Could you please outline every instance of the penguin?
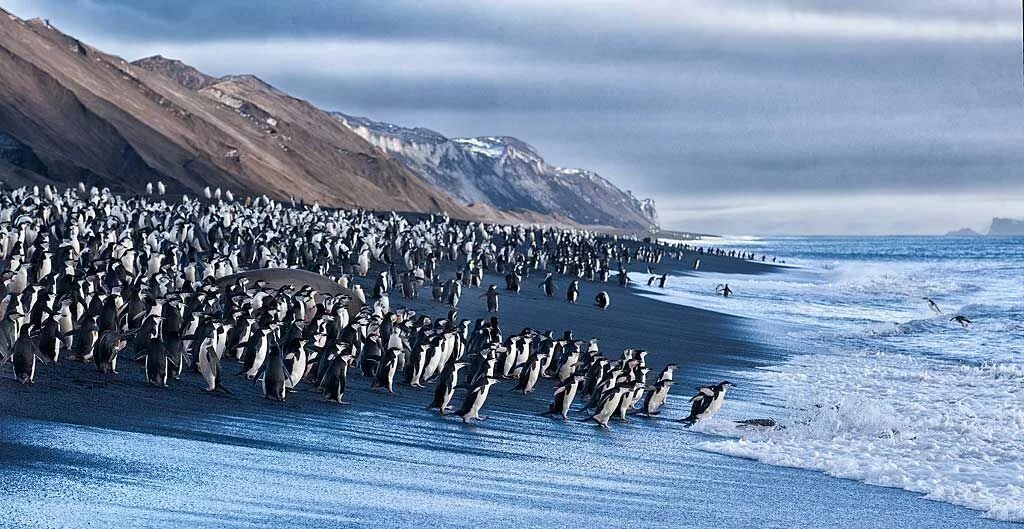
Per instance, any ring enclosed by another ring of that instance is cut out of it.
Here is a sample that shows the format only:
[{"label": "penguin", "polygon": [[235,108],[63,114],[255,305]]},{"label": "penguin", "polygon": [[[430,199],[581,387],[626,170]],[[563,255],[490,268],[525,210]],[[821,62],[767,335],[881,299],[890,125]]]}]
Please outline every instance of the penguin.
[{"label": "penguin", "polygon": [[673,380],[673,374],[675,370],[679,368],[678,364],[672,363],[668,363],[665,367],[659,376],[658,382],[669,381]]},{"label": "penguin", "polygon": [[393,388],[394,378],[398,365],[400,349],[396,348],[388,348],[384,353],[378,366],[371,389],[382,387],[386,389],[389,395],[395,395]]},{"label": "penguin", "polygon": [[598,403],[592,416],[584,420],[592,420],[596,422],[603,428],[608,428],[608,422],[612,416],[619,408],[623,398],[635,389],[633,384],[625,384],[613,387],[602,394]]},{"label": "penguin", "polygon": [[243,367],[239,374],[243,374],[251,380],[255,378],[260,369],[262,368],[268,353],[270,346],[270,340],[269,336],[272,331],[269,327],[259,330],[249,341],[245,347],[242,359]]},{"label": "penguin", "polygon": [[961,315],[956,315],[948,321],[952,322],[956,322],[962,325],[963,328],[966,328],[973,323],[971,320],[966,317]]},{"label": "penguin", "polygon": [[71,332],[75,333],[75,337],[72,343],[72,356],[79,361],[84,363],[91,360],[95,343],[99,336],[99,329],[97,323],[97,316],[86,316],[80,324],[79,328]]},{"label": "penguin", "polygon": [[447,302],[450,308],[456,309],[460,300],[462,292],[462,283],[454,279],[449,282],[447,290]]},{"label": "penguin", "polygon": [[936,314],[941,315],[942,313],[941,309],[938,306],[931,298],[925,298],[928,304],[932,311]]},{"label": "penguin", "polygon": [[560,415],[564,420],[568,419],[568,414],[579,388],[581,387],[586,379],[584,375],[575,375],[561,382],[554,390],[554,401],[549,405],[549,409],[541,415]]},{"label": "penguin", "polygon": [[213,392],[219,390],[230,394],[231,392],[222,385],[220,359],[215,350],[213,344],[207,342],[200,350],[196,362],[199,372],[206,384],[206,392]]},{"label": "penguin", "polygon": [[283,356],[279,345],[275,343],[270,348],[267,355],[261,379],[262,385],[263,395],[265,399],[273,399],[279,402],[285,402],[286,388],[288,377],[285,368]]},{"label": "penguin", "polygon": [[665,379],[663,378],[656,383],[652,390],[648,392],[643,404],[643,414],[649,417],[657,416],[660,412],[660,409],[666,401],[670,389],[674,382],[671,378]]},{"label": "penguin", "polygon": [[441,416],[445,416],[458,384],[458,371],[470,364],[463,362],[453,362],[445,366],[436,385],[433,400],[427,409],[438,409]]},{"label": "penguin", "polygon": [[524,395],[528,395],[532,393],[538,380],[541,376],[544,369],[544,355],[538,353],[530,355],[524,367],[520,372],[519,381],[515,389],[522,391]]},{"label": "penguin", "polygon": [[322,381],[320,385],[323,395],[325,401],[341,404],[350,404],[342,399],[347,388],[347,374],[350,362],[354,357],[350,349],[346,353],[335,353],[329,360],[329,364]]},{"label": "penguin", "polygon": [[553,297],[556,287],[553,274],[549,272],[543,282],[539,286],[543,289],[544,293],[547,297]]},{"label": "penguin", "polygon": [[491,377],[483,377],[469,389],[469,393],[466,396],[460,409],[456,414],[462,418],[463,422],[468,424],[471,419],[482,421],[488,418],[479,414],[485,403],[490,391],[490,387],[499,382],[498,379]]},{"label": "penguin", "polygon": [[101,334],[96,343],[94,349],[93,359],[99,372],[106,373],[118,374],[116,369],[118,353],[126,347],[127,341],[117,331],[109,330]]},{"label": "penguin", "polygon": [[698,393],[691,400],[692,405],[689,416],[680,420],[688,425],[692,425],[700,420],[708,418],[718,413],[723,405],[726,394],[729,388],[735,387],[735,385],[728,381],[724,381],[714,386],[704,387],[698,388]]},{"label": "penguin", "polygon": [[12,310],[7,312],[0,321],[0,363],[7,360],[12,353],[14,344],[17,340],[23,318],[22,314],[16,310]]},{"label": "penguin", "polygon": [[155,332],[151,335],[144,355],[146,378],[149,384],[159,387],[168,387],[168,375],[170,371],[169,360],[163,341],[159,337],[159,333]]},{"label": "penguin", "polygon": [[567,291],[567,301],[571,304],[576,304],[578,300],[579,294],[579,280],[573,280],[570,284]]},{"label": "penguin", "polygon": [[26,327],[13,345],[11,355],[8,359],[12,361],[14,374],[17,381],[22,384],[35,384],[36,359],[47,361],[41,355],[35,341],[30,335],[31,327]]},{"label": "penguin", "polygon": [[60,329],[59,314],[53,314],[43,324],[38,338],[39,348],[42,355],[50,362],[56,363],[59,359],[60,354],[64,348],[64,344]]},{"label": "penguin", "polygon": [[498,302],[499,294],[497,288],[497,286],[492,284],[488,289],[481,297],[486,297],[487,312],[492,313],[498,313]]},{"label": "penguin", "polygon": [[610,304],[610,300],[609,295],[604,291],[600,291],[595,298],[595,302],[596,306],[602,310],[606,310]]}]

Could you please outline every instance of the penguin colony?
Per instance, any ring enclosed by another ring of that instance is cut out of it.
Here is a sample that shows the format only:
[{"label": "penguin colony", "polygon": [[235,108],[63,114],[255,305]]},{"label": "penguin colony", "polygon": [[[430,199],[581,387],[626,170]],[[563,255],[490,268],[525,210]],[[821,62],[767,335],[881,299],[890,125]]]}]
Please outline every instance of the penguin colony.
[{"label": "penguin colony", "polygon": [[[11,363],[18,382],[35,383],[37,361],[55,365],[63,358],[94,365],[103,376],[115,376],[127,362],[137,361],[150,384],[163,388],[191,372],[202,377],[207,391],[231,392],[221,384],[225,376],[243,376],[259,385],[265,398],[281,401],[303,383],[321,392],[325,401],[343,403],[351,372],[370,381],[370,386],[394,394],[396,381],[415,388],[434,383],[432,408],[444,416],[452,412],[466,422],[486,419],[481,413],[493,384],[510,380],[522,394],[532,394],[543,377],[555,381],[554,398],[545,414],[567,419],[574,402],[581,402],[587,418],[604,427],[633,413],[656,417],[666,401],[677,365],[669,364],[651,381],[645,351],[627,348],[619,358],[606,358],[595,340],[580,341],[566,330],[561,337],[528,328],[504,337],[496,316],[471,322],[456,316],[463,287],[481,287],[485,271],[505,276],[507,292],[518,293],[531,271],[547,273],[540,286],[549,298],[557,289],[554,274],[608,282],[612,262],[617,260],[619,284],[629,284],[623,263],[654,263],[685,248],[643,243],[629,247],[619,239],[584,231],[454,221],[444,215],[429,215],[413,221],[397,214],[339,210],[277,202],[264,197],[236,201],[230,192],[204,190],[206,201],[186,196],[179,201],[163,200],[163,184],[147,185],[148,196],[119,196],[105,189],[20,188],[0,194],[0,364]],[[305,284],[274,288],[258,277],[218,281],[237,272],[269,268],[297,268],[328,276],[353,296],[322,294]],[[394,292],[411,299],[428,283],[433,300],[449,306],[447,317],[435,320],[406,309],[391,310],[389,296]],[[719,411],[730,382],[698,389],[685,423],[691,424]],[[351,278],[367,275],[374,264],[387,268],[377,276],[369,297]],[[494,284],[485,291],[488,312],[497,313],[499,291]],[[566,297],[571,304],[579,300],[579,281],[573,280]],[[442,262],[456,269],[453,278],[443,281],[438,269]],[[595,297],[597,308],[608,309],[611,300],[604,290]],[[458,390],[465,390],[461,406],[453,405]],[[355,300],[362,305],[358,312],[348,310]]]}]

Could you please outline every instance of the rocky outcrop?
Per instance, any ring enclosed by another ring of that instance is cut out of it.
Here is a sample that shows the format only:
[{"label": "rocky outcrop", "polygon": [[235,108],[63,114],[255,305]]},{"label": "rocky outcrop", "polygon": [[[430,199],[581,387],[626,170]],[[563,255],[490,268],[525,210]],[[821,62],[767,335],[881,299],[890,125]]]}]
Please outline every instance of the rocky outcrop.
[{"label": "rocky outcrop", "polygon": [[516,138],[503,136],[464,138],[448,138],[437,132],[423,128],[407,128],[364,118],[335,113],[339,120],[368,141],[402,162],[425,180],[462,201],[486,204],[502,210],[527,211],[545,215],[558,214],[584,225],[599,225],[630,229],[649,229],[658,225],[658,219],[653,201],[636,199],[629,191],[622,191],[596,173],[581,169],[570,169],[549,165],[532,146]]},{"label": "rocky outcrop", "polygon": [[1024,235],[1024,220],[1020,219],[1000,218],[993,218],[988,233],[991,236],[1019,236]]}]

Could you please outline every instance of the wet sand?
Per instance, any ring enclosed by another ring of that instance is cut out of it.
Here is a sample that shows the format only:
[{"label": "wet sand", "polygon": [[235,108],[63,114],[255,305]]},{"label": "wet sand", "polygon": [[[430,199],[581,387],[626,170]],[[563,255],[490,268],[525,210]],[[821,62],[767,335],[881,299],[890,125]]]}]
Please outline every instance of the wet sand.
[{"label": "wet sand", "polygon": [[[589,423],[542,418],[551,394],[551,382],[543,382],[532,397],[510,392],[513,383],[496,385],[483,413],[491,419],[471,427],[424,409],[433,391],[398,386],[393,397],[369,390],[369,380],[351,373],[346,407],[322,402],[318,393],[302,387],[283,404],[263,400],[258,387],[231,375],[225,384],[235,395],[207,395],[198,376],[188,373],[165,390],[145,385],[141,367],[122,358],[119,377],[99,375],[90,363],[39,367],[35,386],[20,386],[8,377],[0,382],[0,527],[177,527],[206,526],[257,527],[278,524],[294,527],[553,527],[692,526],[751,527],[981,527],[1010,526],[977,517],[977,512],[920,499],[919,495],[697,451],[692,445],[707,438],[670,420],[684,416],[691,387],[718,381],[727,373],[768,364],[792,351],[761,323],[647,299],[612,284],[594,285],[581,280],[581,304],[573,306],[564,301],[565,277],[555,298],[545,298],[537,286],[543,275],[524,280],[524,292],[501,296],[499,316],[505,335],[525,327],[573,331],[578,340],[598,336],[602,351],[611,357],[627,346],[650,350],[649,364],[656,373],[667,362],[679,363],[678,381],[661,420],[632,419],[605,432]],[[783,273],[763,264],[703,256],[701,270],[728,273]],[[757,400],[757,390],[741,382],[722,416],[742,420],[742,402]],[[465,289],[459,317],[487,317],[480,289]],[[429,301],[395,299],[391,303],[442,318],[448,309]],[[611,308],[603,312],[592,305],[598,289],[611,293]],[[662,264],[659,271],[684,270],[693,265],[687,262]],[[483,283],[504,285],[503,278],[489,274]],[[640,265],[630,275],[646,282]]]}]

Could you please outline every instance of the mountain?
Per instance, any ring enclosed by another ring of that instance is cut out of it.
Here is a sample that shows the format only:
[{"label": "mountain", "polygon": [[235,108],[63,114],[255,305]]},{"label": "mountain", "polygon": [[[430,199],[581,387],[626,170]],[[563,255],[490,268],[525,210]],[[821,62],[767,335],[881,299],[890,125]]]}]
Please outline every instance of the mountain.
[{"label": "mountain", "polygon": [[425,212],[443,210],[459,218],[489,218],[501,215],[491,209],[466,207],[363,139],[329,114],[300,99],[291,97],[253,76],[210,77],[181,62],[157,56],[130,63],[89,46],[39,19],[25,21],[0,9],[0,179],[10,184],[38,183],[77,184],[80,180],[122,192],[140,191],[147,181],[163,180],[171,193],[196,192],[208,185],[247,194],[266,194],[275,198],[293,197],[326,205]]},{"label": "mountain", "polygon": [[1024,220],[1005,218],[993,218],[987,235],[1002,236],[1015,236],[1024,235]]},{"label": "mountain", "polygon": [[568,169],[549,165],[532,146],[516,138],[504,136],[494,136],[470,138],[449,138],[426,128],[409,128],[334,112],[336,117],[360,136],[402,162],[425,180],[461,201],[486,204],[502,210],[527,211],[545,215],[559,213],[580,224],[609,226],[632,229],[657,227],[658,221],[653,201],[636,199],[629,191],[624,192],[596,173],[581,169]]}]

